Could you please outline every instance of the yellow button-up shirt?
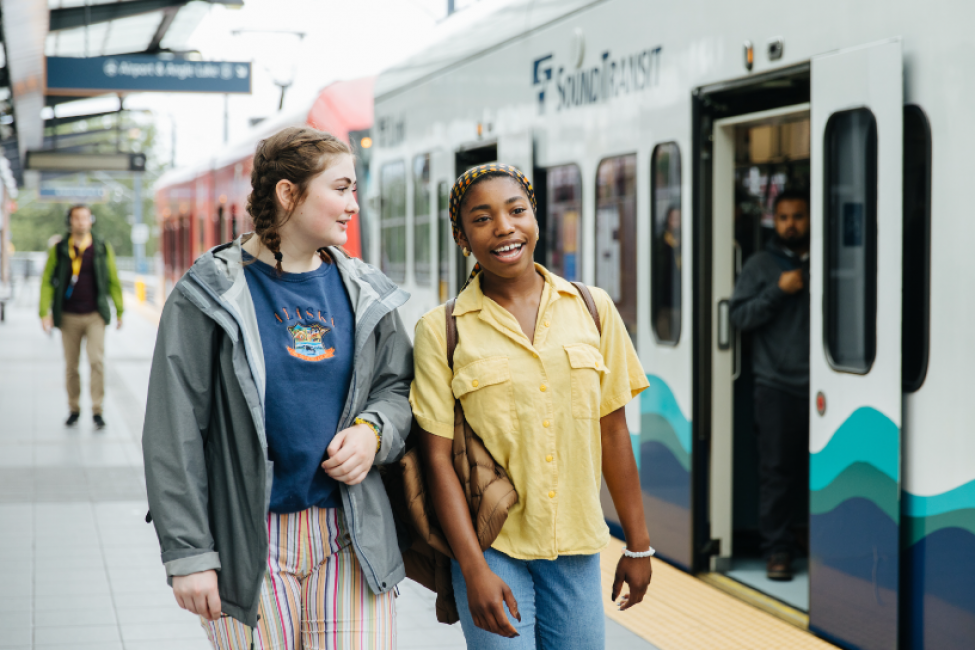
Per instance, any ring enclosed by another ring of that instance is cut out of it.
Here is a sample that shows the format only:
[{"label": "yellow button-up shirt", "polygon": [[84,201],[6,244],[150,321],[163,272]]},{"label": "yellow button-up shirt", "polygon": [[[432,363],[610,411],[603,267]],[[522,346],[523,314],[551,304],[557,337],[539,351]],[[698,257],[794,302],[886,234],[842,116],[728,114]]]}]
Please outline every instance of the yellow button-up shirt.
[{"label": "yellow button-up shirt", "polygon": [[608,544],[609,534],[600,505],[601,469],[601,439],[600,418],[619,409],[649,385],[620,315],[608,295],[598,288],[590,288],[603,326],[601,338],[583,299],[572,284],[537,265],[545,280],[533,341],[528,341],[515,316],[482,293],[479,279],[471,283],[455,302],[458,337],[453,372],[446,363],[445,306],[436,307],[417,323],[415,341],[415,377],[409,398],[417,421],[428,433],[453,438],[454,399],[460,399],[467,419],[494,458],[507,472],[519,497],[492,547],[517,559],[555,559],[558,555],[595,554]]}]

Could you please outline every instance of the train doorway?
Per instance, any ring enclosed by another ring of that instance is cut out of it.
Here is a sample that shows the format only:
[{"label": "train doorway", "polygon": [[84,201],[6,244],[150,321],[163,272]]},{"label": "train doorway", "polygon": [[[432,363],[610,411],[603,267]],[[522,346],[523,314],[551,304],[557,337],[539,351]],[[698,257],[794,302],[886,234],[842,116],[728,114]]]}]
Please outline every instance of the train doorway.
[{"label": "train doorway", "polygon": [[[700,472],[695,529],[698,568],[709,564],[715,583],[747,584],[740,562],[748,556],[747,512],[743,494],[752,471],[741,460],[748,428],[743,393],[735,384],[745,376],[747,357],[731,324],[735,269],[747,262],[741,243],[753,229],[736,225],[737,161],[761,142],[765,151],[780,150],[796,131],[808,132],[808,186],[810,190],[808,384],[808,569],[807,601],[777,591],[771,581],[749,580],[752,590],[792,620],[841,645],[871,649],[897,647],[900,575],[901,347],[903,137],[903,56],[900,38],[814,56],[809,65],[696,93],[696,120],[702,135],[696,153],[698,163],[699,253],[695,290],[699,302],[695,415],[703,425],[694,459]],[[806,99],[788,102],[787,87],[802,89],[804,79]],[[742,593],[757,606],[763,601]],[[765,418],[765,406],[753,412]],[[797,182],[785,172],[781,180]]]},{"label": "train doorway", "polygon": [[[712,226],[712,286],[715,303],[712,361],[712,442],[710,464],[710,511],[711,537],[722,541],[710,568],[719,573],[805,613],[809,608],[808,545],[808,504],[805,475],[808,468],[808,418],[796,413],[788,437],[803,438],[784,448],[768,438],[787,435],[778,426],[770,433],[769,408],[756,412],[756,402],[770,383],[768,362],[770,347],[775,359],[788,359],[791,366],[808,368],[808,308],[803,319],[802,299],[808,302],[809,238],[796,234],[795,251],[777,235],[775,212],[781,196],[781,212],[794,209],[805,213],[808,224],[810,181],[810,104],[805,103],[715,120],[713,127]],[[763,275],[773,276],[798,271],[804,286],[775,307],[782,308],[771,317],[783,326],[763,322],[772,310],[760,294],[746,289],[747,305],[730,301],[740,280],[747,288]],[[787,548],[791,559],[791,579],[770,579],[766,559],[770,552]],[[773,487],[776,479],[766,478],[765,492],[761,490],[763,453],[766,467],[773,459],[788,467],[788,485]],[[798,387],[785,397],[794,413],[808,403],[808,388]],[[733,321],[748,312],[748,332],[735,329]],[[741,277],[747,263],[758,253],[746,276]],[[782,392],[776,381],[776,401]],[[798,319],[790,323],[788,311]]]}]

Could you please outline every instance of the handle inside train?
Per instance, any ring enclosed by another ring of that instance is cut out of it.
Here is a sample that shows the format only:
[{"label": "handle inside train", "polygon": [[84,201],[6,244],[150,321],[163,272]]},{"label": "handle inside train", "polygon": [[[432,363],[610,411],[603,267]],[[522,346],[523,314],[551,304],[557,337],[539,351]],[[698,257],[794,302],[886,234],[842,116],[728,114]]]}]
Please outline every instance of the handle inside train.
[{"label": "handle inside train", "polygon": [[731,348],[732,334],[732,327],[730,319],[730,301],[727,299],[723,299],[718,302],[717,309],[717,319],[718,323],[717,338],[718,350],[727,350]]}]

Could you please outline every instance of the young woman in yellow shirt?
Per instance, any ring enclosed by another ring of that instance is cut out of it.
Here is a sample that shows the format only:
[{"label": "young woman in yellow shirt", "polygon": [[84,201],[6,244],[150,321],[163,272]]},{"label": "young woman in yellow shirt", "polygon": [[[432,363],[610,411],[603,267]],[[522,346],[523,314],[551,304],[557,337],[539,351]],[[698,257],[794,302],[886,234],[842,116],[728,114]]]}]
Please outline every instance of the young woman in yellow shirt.
[{"label": "young woman in yellow shirt", "polygon": [[[453,551],[452,580],[468,648],[480,650],[550,647],[571,650],[604,648],[605,637],[598,554],[610,541],[599,498],[602,476],[606,481],[626,537],[627,549],[618,564],[611,597],[616,602],[625,581],[630,592],[618,602],[623,610],[642,601],[652,576],[651,555],[635,460],[622,407],[649,384],[612,299],[603,290],[591,289],[601,323],[601,335],[577,287],[532,261],[538,236],[534,192],[526,177],[514,167],[494,164],[471,169],[457,180],[451,192],[450,213],[456,243],[479,262],[454,305],[458,339],[452,370],[446,361],[445,306],[434,309],[417,324],[415,343],[415,376],[410,399],[416,419],[424,430],[420,444],[436,512]],[[491,549],[481,553],[462,487],[454,471],[451,456],[455,399],[461,400],[467,420],[511,480],[519,496]]]}]

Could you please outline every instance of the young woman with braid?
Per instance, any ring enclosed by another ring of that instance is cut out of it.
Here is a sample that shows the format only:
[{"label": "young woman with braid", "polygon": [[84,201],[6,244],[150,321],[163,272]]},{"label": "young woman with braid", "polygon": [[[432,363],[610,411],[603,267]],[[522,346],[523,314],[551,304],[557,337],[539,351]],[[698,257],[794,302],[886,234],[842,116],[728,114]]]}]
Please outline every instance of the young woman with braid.
[{"label": "young woman with braid", "polygon": [[156,526],[166,570],[179,606],[200,616],[213,646],[218,650],[275,649],[392,649],[395,645],[394,587],[405,575],[390,507],[377,467],[400,459],[411,421],[408,393],[412,370],[412,347],[396,310],[409,297],[376,269],[348,256],[343,249],[348,223],[356,214],[354,158],[348,146],[326,133],[303,127],[286,129],[260,143],[254,158],[248,209],[256,230],[204,254],[177,284],[163,311],[153,360],[143,440],[150,515]]},{"label": "young woman with braid", "polygon": [[[451,574],[455,598],[468,648],[475,650],[533,650],[544,647],[565,650],[600,650],[605,646],[603,596],[618,599],[625,582],[630,592],[618,602],[622,610],[641,602],[651,580],[651,554],[635,461],[623,406],[649,385],[616,306],[604,290],[576,286],[533,262],[538,233],[534,192],[526,176],[511,166],[494,164],[472,168],[454,183],[448,208],[456,243],[479,262],[448,313],[442,305],[421,318],[415,334],[415,376],[410,399],[422,432],[420,442],[429,492],[453,555]],[[511,481],[518,496],[492,546],[482,553],[462,486],[453,467],[454,403],[459,399],[470,426]],[[618,562],[612,594],[601,594],[599,553],[610,542],[600,504],[601,477],[605,477],[628,544]],[[446,320],[456,319],[456,345],[452,365],[447,361]]]}]

